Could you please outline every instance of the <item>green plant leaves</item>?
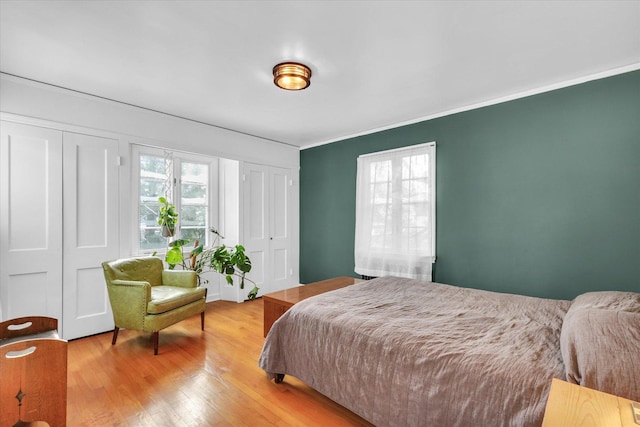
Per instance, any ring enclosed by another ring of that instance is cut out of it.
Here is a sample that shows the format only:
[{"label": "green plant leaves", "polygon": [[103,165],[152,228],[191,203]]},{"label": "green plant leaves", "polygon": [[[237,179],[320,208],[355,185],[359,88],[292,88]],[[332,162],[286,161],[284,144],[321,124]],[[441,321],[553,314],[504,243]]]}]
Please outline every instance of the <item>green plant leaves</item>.
[{"label": "green plant leaves", "polygon": [[181,239],[175,239],[169,243],[169,245],[172,249],[175,248],[181,249],[184,246],[188,244],[189,244],[190,241],[189,240]]},{"label": "green plant leaves", "polygon": [[170,248],[167,252],[165,257],[165,261],[169,264],[169,268],[172,269],[175,265],[182,264],[184,260],[184,257],[180,246],[175,246]]},{"label": "green plant leaves", "polygon": [[259,289],[257,286],[253,286],[255,287],[248,293],[247,298],[252,301],[256,298],[258,293]]},{"label": "green plant leaves", "polygon": [[194,256],[200,255],[203,251],[204,247],[203,245],[199,245],[199,246],[195,248],[190,252],[190,256]]},{"label": "green plant leaves", "polygon": [[[205,249],[203,244],[196,247],[189,253],[189,257],[185,258],[183,252],[183,248],[191,242],[185,239],[175,239],[168,244],[168,248],[165,259],[170,269],[174,269],[179,264],[183,269],[195,271],[198,275],[199,283],[207,283],[202,280],[201,274],[212,270],[225,275],[226,283],[232,286],[234,285],[234,276],[240,277],[240,289],[244,289],[245,281],[246,280],[254,284],[254,288],[249,292],[248,297],[251,300],[256,299],[259,289],[252,280],[245,278],[245,274],[251,271],[252,266],[250,258],[245,253],[245,249],[241,244],[234,247],[228,247],[224,245]],[[218,232],[214,229],[209,230],[218,236]],[[193,257],[197,260],[192,264]]]},{"label": "green plant leaves", "polygon": [[162,225],[165,226],[171,230],[174,230],[177,222],[178,213],[177,212],[175,206],[169,203],[166,198],[161,196],[157,199],[162,205],[160,206],[158,220],[158,225]]}]

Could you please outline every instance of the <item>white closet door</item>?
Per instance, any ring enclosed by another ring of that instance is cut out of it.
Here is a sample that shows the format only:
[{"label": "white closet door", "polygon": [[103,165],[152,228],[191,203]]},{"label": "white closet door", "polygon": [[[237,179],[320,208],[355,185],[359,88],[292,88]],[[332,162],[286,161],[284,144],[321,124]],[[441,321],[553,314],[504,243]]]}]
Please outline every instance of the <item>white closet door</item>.
[{"label": "white closet door", "polygon": [[269,181],[269,250],[270,288],[275,291],[298,285],[292,282],[293,268],[291,264],[292,257],[291,253],[292,249],[291,228],[292,221],[291,214],[291,189],[292,185],[290,171],[286,169],[271,167]]},{"label": "white closet door", "polygon": [[64,183],[64,258],[63,285],[64,339],[71,339],[102,332],[113,329],[114,324],[101,264],[104,261],[118,258],[119,253],[118,158],[118,140],[72,133],[64,133],[63,159]]},{"label": "white closet door", "polygon": [[291,175],[288,169],[279,168],[256,164],[246,163],[244,177],[244,203],[243,207],[244,223],[244,245],[252,262],[252,270],[248,277],[255,281],[260,289],[260,295],[298,285],[293,283],[291,215]]},{"label": "white closet door", "polygon": [[4,320],[18,317],[39,315],[52,317],[61,320],[62,310],[62,135],[60,131],[2,121],[0,126],[0,317]]},{"label": "white closet door", "polygon": [[[246,163],[244,177],[244,201],[243,205],[244,225],[244,231],[243,245],[252,263],[252,270],[247,276],[256,283],[260,290],[259,295],[270,292],[271,287],[265,276],[265,264],[268,260],[269,241],[268,230],[268,167],[261,165]],[[252,287],[251,283],[246,283],[244,291],[240,293],[239,302],[245,300]]]}]

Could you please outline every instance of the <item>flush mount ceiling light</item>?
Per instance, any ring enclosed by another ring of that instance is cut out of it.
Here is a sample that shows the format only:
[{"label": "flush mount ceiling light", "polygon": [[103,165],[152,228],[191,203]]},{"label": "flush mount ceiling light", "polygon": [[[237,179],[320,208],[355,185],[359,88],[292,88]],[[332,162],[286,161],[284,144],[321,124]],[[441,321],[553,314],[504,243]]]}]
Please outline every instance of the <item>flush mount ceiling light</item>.
[{"label": "flush mount ceiling light", "polygon": [[279,87],[286,90],[301,90],[306,88],[310,85],[311,71],[308,67],[302,64],[293,62],[285,62],[277,65],[273,68],[274,84]]}]

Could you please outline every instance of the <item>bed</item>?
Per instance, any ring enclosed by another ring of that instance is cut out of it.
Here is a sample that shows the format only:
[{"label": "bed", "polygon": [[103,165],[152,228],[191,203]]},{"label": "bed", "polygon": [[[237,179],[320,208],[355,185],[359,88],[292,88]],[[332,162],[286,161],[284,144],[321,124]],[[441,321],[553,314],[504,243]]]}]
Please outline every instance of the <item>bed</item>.
[{"label": "bed", "polygon": [[640,313],[640,294],[620,292],[596,292],[581,295],[573,301],[555,300],[492,292],[400,278],[383,277],[313,297],[296,304],[274,324],[265,341],[258,365],[279,383],[286,374],[295,377],[377,426],[489,426],[537,426],[541,424],[552,378],[559,378],[636,400],[640,399]]}]

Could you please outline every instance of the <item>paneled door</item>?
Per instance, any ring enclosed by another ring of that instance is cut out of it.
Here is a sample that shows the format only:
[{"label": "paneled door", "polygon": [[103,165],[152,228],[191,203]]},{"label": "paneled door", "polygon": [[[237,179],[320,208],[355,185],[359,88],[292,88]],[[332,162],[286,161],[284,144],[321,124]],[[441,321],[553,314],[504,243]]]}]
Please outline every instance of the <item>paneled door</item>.
[{"label": "paneled door", "polygon": [[292,254],[291,212],[291,192],[292,184],[290,171],[286,169],[270,167],[269,176],[269,250],[270,286],[271,290],[262,293],[275,291],[298,285],[298,283],[292,283],[293,275]]},{"label": "paneled door", "polygon": [[[267,260],[269,250],[268,209],[268,166],[245,163],[243,179],[244,189],[244,201],[243,205],[244,231],[243,245],[252,263],[252,269],[247,277],[254,281],[260,289],[259,295],[270,292],[265,276],[265,264]],[[241,292],[239,302],[244,301],[252,287],[250,283],[246,283],[245,290]]]},{"label": "paneled door", "polygon": [[39,315],[62,319],[62,235],[62,131],[2,121],[0,127],[0,318],[4,320],[18,317]]},{"label": "paneled door", "polygon": [[102,332],[113,329],[113,319],[101,265],[103,261],[117,259],[119,254],[118,157],[118,140],[65,132],[63,138],[64,226],[63,301],[63,338],[71,339]]},{"label": "paneled door", "polygon": [[[293,282],[291,218],[291,190],[292,186],[290,170],[251,163],[245,163],[244,174],[244,201],[243,205],[244,227],[244,245],[252,263],[252,270],[248,277],[255,281],[260,289],[259,295],[287,288],[298,284]],[[245,298],[252,286],[248,285],[242,297]]]}]

